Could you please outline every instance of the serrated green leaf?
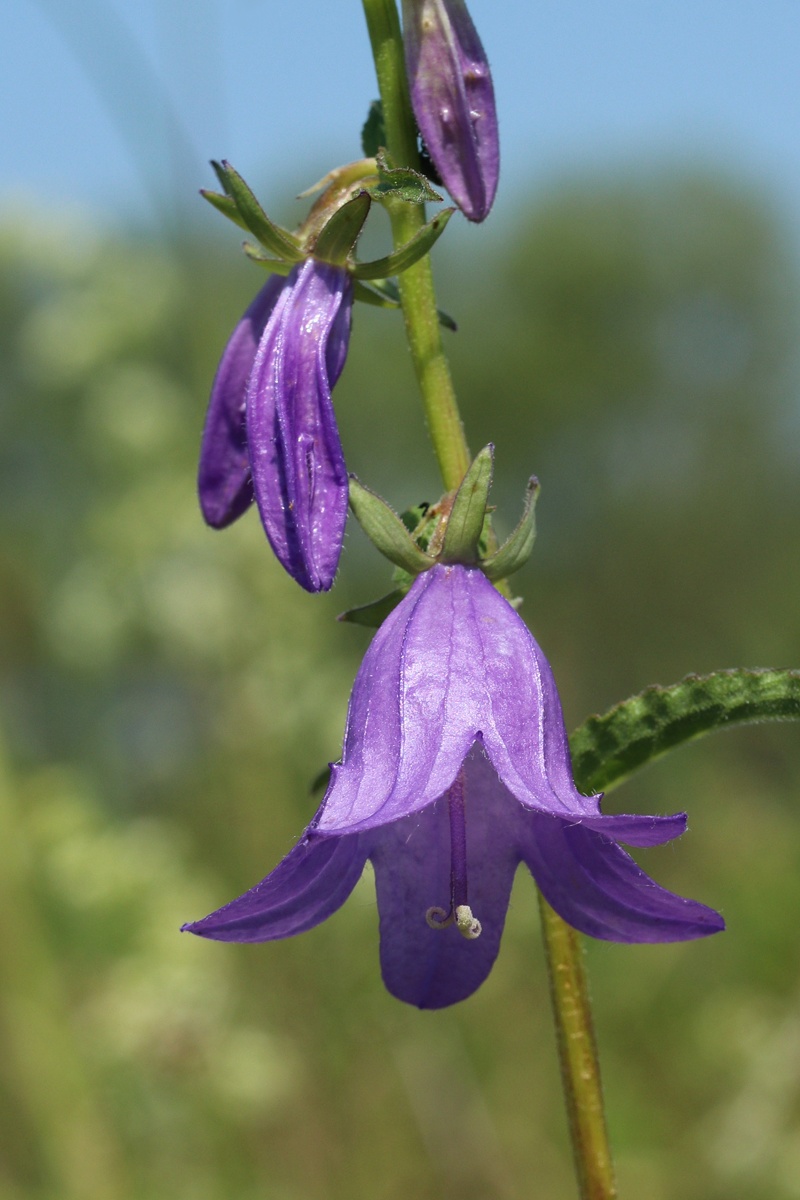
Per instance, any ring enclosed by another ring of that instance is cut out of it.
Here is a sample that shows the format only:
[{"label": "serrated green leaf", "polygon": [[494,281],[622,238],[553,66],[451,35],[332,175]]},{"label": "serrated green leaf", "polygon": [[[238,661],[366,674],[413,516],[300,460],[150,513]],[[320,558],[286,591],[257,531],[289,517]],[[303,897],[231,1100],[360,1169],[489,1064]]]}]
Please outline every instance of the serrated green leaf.
[{"label": "serrated green leaf", "polygon": [[378,172],[378,183],[369,189],[372,199],[379,200],[391,198],[411,203],[439,202],[444,198],[433,189],[429,181],[425,176],[409,167],[394,167],[385,152],[379,152],[375,154]]},{"label": "serrated green leaf", "polygon": [[486,517],[488,494],[491,486],[493,469],[493,447],[491,444],[480,451],[470,466],[456,494],[447,522],[441,556],[442,562],[475,563],[478,557],[478,546]]},{"label": "serrated green leaf", "polygon": [[357,279],[367,280],[383,278],[401,273],[429,252],[443,231],[456,208],[448,208],[440,212],[417,232],[406,244],[383,258],[364,263],[357,263],[352,271]]},{"label": "serrated green leaf", "polygon": [[226,160],[219,164],[213,164],[226,191],[233,199],[246,226],[264,247],[278,257],[294,263],[306,256],[295,238],[270,220],[258,202],[254,194],[242,178]]},{"label": "serrated green leaf", "polygon": [[367,118],[362,129],[361,140],[364,155],[368,158],[375,157],[380,149],[385,146],[387,142],[382,104],[380,100],[375,100],[371,103]]},{"label": "serrated green leaf", "polygon": [[680,745],[710,732],[733,725],[772,720],[800,720],[800,670],[734,669],[703,676],[690,676],[670,687],[652,686],[601,715],[589,717],[570,737],[575,780],[579,789],[586,794],[606,790],[622,781],[634,771]]},{"label": "serrated green leaf", "polygon": [[341,613],[336,619],[341,622],[351,623],[370,628],[378,628],[403,598],[407,592],[407,589],[397,588],[379,599],[362,606]]},{"label": "serrated green leaf", "polygon": [[387,503],[360,483],[355,477],[351,475],[349,493],[350,506],[366,534],[380,552],[395,565],[415,575],[433,566],[435,561],[422,551],[412,538],[401,519]]},{"label": "serrated green leaf", "polygon": [[535,541],[535,506],[540,488],[537,478],[532,476],[527,484],[522,516],[515,530],[500,548],[481,562],[481,568],[490,580],[497,581],[506,577],[518,570],[530,557]]}]

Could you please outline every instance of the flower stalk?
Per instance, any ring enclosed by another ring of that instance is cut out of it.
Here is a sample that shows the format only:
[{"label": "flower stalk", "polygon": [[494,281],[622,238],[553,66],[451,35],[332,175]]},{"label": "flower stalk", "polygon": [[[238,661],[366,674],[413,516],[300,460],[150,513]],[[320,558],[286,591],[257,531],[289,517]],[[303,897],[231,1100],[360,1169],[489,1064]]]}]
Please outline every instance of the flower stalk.
[{"label": "flower stalk", "polygon": [[539,893],[539,904],[563,1087],[580,1196],[581,1200],[616,1200],[617,1192],[606,1124],[599,1064],[580,934],[562,919]]},{"label": "flower stalk", "polygon": [[[581,1200],[612,1200],[617,1195],[608,1140],[590,1002],[579,936],[540,896],[540,911],[567,1110]],[[406,331],[425,410],[429,430],[446,490],[453,490],[461,483],[471,459],[441,338],[430,259],[426,256],[400,277],[400,291]],[[419,168],[416,133],[404,63],[404,50],[395,0],[362,0],[371,43],[383,108],[389,153],[396,163]],[[425,223],[425,206],[397,202],[389,211],[395,248],[410,240]]]},{"label": "flower stalk", "polygon": [[[407,337],[422,398],[429,432],[446,491],[451,491],[458,487],[469,466],[471,459],[455,395],[448,361],[442,345],[430,259],[427,255],[399,276],[399,287]],[[384,117],[388,152],[395,165],[420,169],[416,132],[405,69],[403,42],[395,0],[362,0],[375,64]],[[398,201],[388,205],[394,245],[397,249],[411,240],[425,224],[425,205]]]}]

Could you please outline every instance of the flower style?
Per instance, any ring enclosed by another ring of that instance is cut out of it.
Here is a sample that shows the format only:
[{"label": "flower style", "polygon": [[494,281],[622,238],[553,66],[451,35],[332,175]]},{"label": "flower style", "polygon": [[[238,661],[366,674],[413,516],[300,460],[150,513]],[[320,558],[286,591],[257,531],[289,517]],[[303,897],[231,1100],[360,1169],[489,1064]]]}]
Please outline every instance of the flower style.
[{"label": "flower style", "polygon": [[226,347],[214,380],[202,442],[199,471],[199,496],[206,523],[221,529],[237,519],[255,498],[268,539],[279,561],[293,578],[311,593],[331,588],[341,550],[348,503],[347,475],[330,393],[344,367],[349,341],[353,293],[353,281],[345,268],[310,257],[295,265],[286,278],[273,277],[261,290],[237,326]]},{"label": "flower style", "polygon": [[489,213],[497,188],[499,169],[499,140],[493,85],[486,54],[463,0],[403,0],[403,19],[406,65],[415,117],[426,146],[442,181],[461,210],[471,221],[482,222]]},{"label": "flower style", "polygon": [[323,804],[294,849],[258,886],[185,930],[221,941],[256,942],[286,937],[312,928],[337,910],[352,891],[368,858],[375,868],[383,979],[390,993],[422,1008],[440,1008],[469,996],[486,978],[496,958],[516,867],[524,861],[550,905],[575,928],[594,937],[627,943],[689,940],[721,930],[725,922],[711,908],[668,892],[647,876],[618,845],[655,846],[679,836],[686,828],[686,816],[601,815],[598,796],[583,797],[575,788],[561,707],[550,665],[522,620],[477,568],[439,564],[422,575],[377,632],[357,676],[349,706],[342,761],[335,765]]}]

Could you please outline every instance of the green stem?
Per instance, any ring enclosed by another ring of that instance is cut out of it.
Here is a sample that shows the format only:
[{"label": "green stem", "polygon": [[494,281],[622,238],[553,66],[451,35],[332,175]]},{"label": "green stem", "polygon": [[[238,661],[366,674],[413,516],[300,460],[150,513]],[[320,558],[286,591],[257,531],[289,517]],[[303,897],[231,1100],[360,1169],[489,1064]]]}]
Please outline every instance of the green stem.
[{"label": "green stem", "polygon": [[[470,463],[470,456],[456,399],[448,362],[442,344],[430,258],[426,256],[398,277],[407,338],[423,402],[428,427],[445,488],[451,492],[460,484]],[[412,112],[405,69],[402,36],[395,0],[362,0],[372,48],[383,109],[388,153],[396,165],[420,169],[416,140],[416,126]],[[393,202],[389,212],[395,249],[408,242],[426,222],[424,204]]]},{"label": "green stem", "polygon": [[[602,1094],[589,997],[579,937],[540,897],[540,906],[563,1080],[581,1200],[612,1200],[617,1195],[606,1131]],[[430,260],[428,256],[400,275],[399,282],[406,332],[422,396],[430,435],[447,491],[459,486],[469,465],[470,456],[441,339]],[[396,165],[420,169],[416,132],[405,71],[402,37],[395,0],[362,0],[380,89],[389,155]],[[389,208],[394,244],[396,248],[408,242],[425,222],[424,205],[396,202]]]},{"label": "green stem", "polygon": [[540,894],[539,902],[564,1093],[581,1200],[614,1200],[617,1194],[606,1126],[599,1065],[580,935],[558,916]]}]

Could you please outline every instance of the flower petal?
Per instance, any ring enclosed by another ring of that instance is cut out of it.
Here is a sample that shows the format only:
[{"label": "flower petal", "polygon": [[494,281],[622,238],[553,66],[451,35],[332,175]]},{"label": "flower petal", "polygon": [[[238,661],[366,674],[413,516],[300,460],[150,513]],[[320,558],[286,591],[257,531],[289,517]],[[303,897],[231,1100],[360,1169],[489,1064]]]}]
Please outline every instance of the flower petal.
[{"label": "flower petal", "polygon": [[343,368],[349,339],[353,286],[346,269],[309,258],[292,269],[267,323],[257,351],[247,390],[247,435],[255,494],[261,518],[274,552],[288,573],[311,592],[330,589],[338,563],[347,513],[347,475],[330,394]]},{"label": "flower petal", "polygon": [[253,493],[245,424],[245,403],[247,384],[262,333],[284,284],[283,278],[275,277],[262,288],[237,325],[225,349],[214,380],[202,438],[198,480],[199,498],[204,519],[213,528],[223,528],[238,518],[253,501]]},{"label": "flower petal", "polygon": [[451,598],[451,581],[463,568],[437,566],[417,578],[410,591],[377,631],[359,670],[351,696],[341,765],[335,765],[319,825],[321,833],[350,832],[385,824],[427,807],[448,790],[475,739],[475,705],[485,693],[485,682],[475,681],[476,695],[465,705],[470,681],[466,679],[457,697],[452,695],[465,653],[469,656],[469,633],[458,626]]},{"label": "flower petal", "polygon": [[429,928],[424,915],[433,905],[447,912],[450,905],[450,831],[446,796],[420,812],[362,836],[371,842],[370,856],[375,868],[380,925],[382,975],[387,989],[399,999],[425,1009],[441,1008],[470,996],[488,976],[497,955],[519,856],[507,826],[508,804],[519,807],[498,782],[492,770],[476,749],[466,763],[465,784],[469,903],[483,930],[478,938],[467,941],[453,925],[440,929]]},{"label": "flower petal", "polygon": [[686,831],[688,816],[684,813],[665,816],[638,815],[603,815],[593,818],[581,818],[580,823],[584,828],[593,830],[613,840],[637,847],[650,847],[663,844],[680,836]]},{"label": "flower petal", "polygon": [[340,833],[370,828],[424,809],[447,790],[474,742],[480,737],[497,773],[520,802],[537,810],[570,817],[600,817],[597,797],[582,797],[573,783],[566,732],[556,686],[548,662],[520,617],[478,569],[438,565],[421,576],[375,635],[359,671],[351,697],[342,761],[334,770],[319,830]]},{"label": "flower petal", "polygon": [[240,897],[198,921],[186,924],[181,929],[210,939],[233,942],[262,942],[286,937],[309,930],[334,913],[347,899],[361,875],[366,859],[366,851],[357,836],[321,840],[307,834],[264,880]]},{"label": "flower petal", "polygon": [[404,38],[413,109],[426,146],[444,184],[461,210],[471,221],[482,221],[488,214],[495,196],[499,172],[499,140],[493,84],[485,51],[463,0],[403,0]]},{"label": "flower petal", "polygon": [[520,851],[546,900],[564,920],[583,933],[599,938],[623,943],[649,943],[687,940],[715,933],[724,928],[724,921],[718,913],[702,904],[676,895],[659,886],[614,842],[582,824],[572,824],[567,820],[528,811],[520,828]]}]

